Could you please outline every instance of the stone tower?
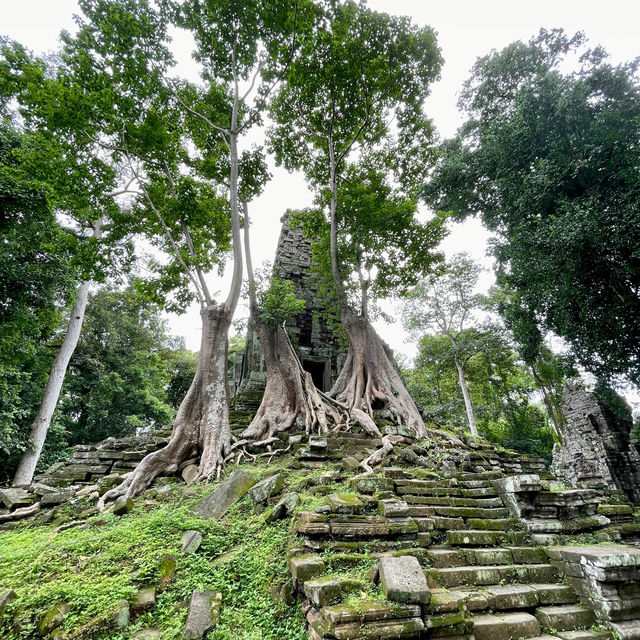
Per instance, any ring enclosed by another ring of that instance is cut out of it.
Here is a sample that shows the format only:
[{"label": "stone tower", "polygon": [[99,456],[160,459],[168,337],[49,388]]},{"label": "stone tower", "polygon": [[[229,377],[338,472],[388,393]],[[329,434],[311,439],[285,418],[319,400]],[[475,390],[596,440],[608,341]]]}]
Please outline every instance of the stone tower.
[{"label": "stone tower", "polygon": [[[287,326],[303,366],[311,374],[315,384],[320,389],[326,391],[332,386],[344,361],[346,350],[340,344],[339,339],[323,317],[321,305],[317,298],[317,289],[311,276],[312,257],[311,252],[311,241],[303,236],[301,228],[290,228],[289,214],[285,213],[281,219],[282,227],[277,247],[273,270],[275,276],[293,281],[296,296],[306,301],[305,309],[291,319]],[[259,342],[253,330],[249,326],[244,354],[235,367],[235,380],[231,382],[234,408],[242,410],[255,409],[259,406],[266,380],[266,372]]]}]

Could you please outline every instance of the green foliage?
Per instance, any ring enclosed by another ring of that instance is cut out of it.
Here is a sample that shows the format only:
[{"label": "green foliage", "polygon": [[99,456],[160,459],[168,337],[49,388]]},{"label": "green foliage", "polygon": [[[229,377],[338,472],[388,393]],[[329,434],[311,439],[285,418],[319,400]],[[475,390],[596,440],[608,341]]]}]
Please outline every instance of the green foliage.
[{"label": "green foliage", "polygon": [[[116,517],[109,514],[89,518],[89,529],[74,528],[55,535],[51,526],[22,527],[4,534],[0,557],[0,589],[14,588],[20,596],[9,611],[22,610],[22,631],[16,634],[7,629],[6,640],[18,640],[33,630],[38,617],[50,606],[65,601],[73,606],[63,625],[63,637],[121,639],[131,637],[137,629],[149,627],[161,628],[166,639],[179,639],[182,634],[186,618],[186,605],[193,589],[202,587],[223,593],[221,623],[207,636],[216,640],[303,640],[306,636],[305,624],[297,604],[293,606],[273,602],[269,589],[270,584],[283,584],[290,578],[286,568],[286,546],[290,522],[265,523],[262,515],[246,496],[221,522],[193,516],[192,505],[205,493],[211,490],[210,486],[196,488],[197,497],[185,497],[177,486],[164,502],[140,501],[129,515]],[[151,612],[139,616],[121,635],[110,626],[120,598],[133,601],[139,587],[157,584],[162,557],[173,554],[177,560],[175,581],[158,594],[157,605]],[[204,540],[197,554],[186,555],[179,552],[181,534],[190,528],[203,532]]]},{"label": "green foliage", "polygon": [[[640,86],[637,61],[617,66],[610,65],[602,48],[585,51],[581,34],[569,39],[561,30],[543,31],[527,43],[517,42],[477,60],[459,102],[469,117],[454,139],[444,143],[441,161],[424,191],[425,200],[435,208],[452,211],[459,219],[479,211],[486,225],[498,235],[494,250],[498,262],[500,283],[514,295],[505,301],[503,312],[525,348],[523,355],[533,363],[544,333],[549,329],[566,339],[579,363],[602,378],[623,373],[636,383],[640,380],[640,324],[640,276],[639,261],[640,232],[637,149],[640,141]],[[568,58],[580,55],[580,68],[571,74],[561,72]]]},{"label": "green foliage", "polygon": [[[465,364],[465,378],[473,406],[479,432],[490,440],[523,453],[530,453],[549,458],[554,441],[553,430],[549,428],[546,415],[533,401],[532,396],[537,386],[526,365],[519,360],[511,344],[504,335],[494,335],[490,344],[485,342],[485,348],[473,354]],[[446,336],[426,334],[420,339],[419,350],[414,367],[406,373],[408,389],[427,414],[429,420],[437,425],[452,428],[464,428],[466,424],[465,406],[459,387],[458,373],[455,364],[455,348]]]},{"label": "green foliage", "polygon": [[130,288],[121,292],[105,289],[91,295],[80,340],[71,361],[56,416],[67,432],[69,443],[92,443],[108,437],[134,434],[136,430],[167,426],[173,419],[176,407],[185,395],[194,373],[195,357],[184,350],[179,340],[169,336],[158,309]]},{"label": "green foliage", "polygon": [[257,297],[259,312],[259,320],[267,325],[273,330],[287,322],[295,315],[301,312],[305,307],[305,301],[296,297],[294,285],[292,281],[273,276],[269,281],[269,287],[258,292]]},{"label": "green foliage", "polygon": [[0,269],[0,455],[5,461],[0,472],[0,481],[4,480],[25,447],[30,423],[35,413],[54,354],[48,345],[51,339],[57,339],[56,332],[74,289],[77,272],[72,263],[74,239],[57,221],[52,203],[51,188],[34,170],[29,159],[36,141],[33,136],[19,132],[6,120],[0,127]]},{"label": "green foliage", "polygon": [[[332,273],[339,298],[346,298],[366,316],[369,294],[383,295],[411,284],[417,271],[428,270],[439,257],[432,252],[444,233],[441,217],[425,225],[416,220],[415,177],[424,173],[433,159],[432,128],[422,109],[429,84],[437,77],[442,62],[432,29],[413,26],[409,19],[371,11],[364,5],[351,1],[342,3],[322,2],[323,13],[302,39],[300,56],[288,67],[284,82],[271,103],[271,116],[277,124],[270,130],[270,144],[278,163],[289,169],[302,169],[316,191],[316,203],[322,213],[311,237],[316,241],[315,254],[326,254],[317,261],[327,280],[331,262],[327,256],[332,252],[341,274]],[[333,252],[329,237],[329,223],[334,220],[337,242]],[[395,118],[397,134],[394,138],[389,122]]]}]

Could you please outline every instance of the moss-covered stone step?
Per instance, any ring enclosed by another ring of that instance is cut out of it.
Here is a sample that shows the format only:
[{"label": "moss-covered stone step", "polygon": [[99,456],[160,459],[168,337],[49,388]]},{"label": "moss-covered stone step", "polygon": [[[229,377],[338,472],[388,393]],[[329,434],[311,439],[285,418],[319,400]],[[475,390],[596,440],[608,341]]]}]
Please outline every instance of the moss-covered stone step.
[{"label": "moss-covered stone step", "polygon": [[541,626],[547,629],[554,629],[560,631],[570,631],[581,627],[586,629],[595,623],[595,616],[592,610],[582,605],[576,604],[567,604],[569,605],[537,607],[535,615]]},{"label": "moss-covered stone step", "polygon": [[490,518],[467,518],[466,523],[468,529],[498,531],[508,531],[520,529],[523,527],[518,520],[506,517],[494,519]]},{"label": "moss-covered stone step", "polygon": [[337,540],[330,538],[308,537],[303,540],[304,547],[312,551],[319,553],[323,553],[327,552],[334,553],[380,553],[404,549],[415,548],[420,542],[420,536],[429,534],[418,534],[418,539],[413,535],[399,537],[387,539]]},{"label": "moss-covered stone step", "polygon": [[493,471],[475,472],[463,472],[456,474],[456,478],[463,481],[472,480],[489,480],[501,478],[504,474],[498,470]]},{"label": "moss-covered stone step", "polygon": [[488,508],[468,507],[464,506],[454,507],[436,505],[433,507],[436,514],[441,516],[483,519],[502,519],[509,517],[509,511],[504,508]]},{"label": "moss-covered stone step", "polygon": [[612,632],[607,630],[576,630],[574,631],[563,631],[557,632],[557,636],[563,640],[611,640],[613,636]]},{"label": "moss-covered stone step", "polygon": [[560,604],[572,604],[576,602],[576,595],[570,586],[559,584],[515,584],[511,585],[492,585],[481,591],[487,598],[489,610],[505,610],[525,608],[529,609],[539,605]]},{"label": "moss-covered stone step", "polygon": [[320,612],[325,621],[334,627],[340,625],[354,623],[362,624],[379,620],[409,619],[421,617],[421,608],[419,604],[404,604],[372,599],[365,599],[354,605],[344,603],[324,607]]},{"label": "moss-covered stone step", "polygon": [[406,619],[378,620],[366,623],[355,622],[331,627],[321,621],[311,622],[310,640],[415,640],[419,640],[424,629],[424,621],[419,617]]},{"label": "moss-covered stone step", "polygon": [[411,500],[412,504],[419,504],[427,506],[436,506],[467,507],[490,508],[502,508],[503,504],[501,498],[467,498],[443,496],[421,496],[419,500],[415,498]]},{"label": "moss-covered stone step", "polygon": [[529,539],[529,533],[525,531],[498,531],[486,530],[469,529],[457,531],[447,531],[446,536],[446,544],[452,546],[499,546],[503,544],[522,545],[527,543]]},{"label": "moss-covered stone step", "polygon": [[362,590],[366,586],[364,581],[345,576],[326,576],[305,581],[303,588],[304,593],[308,598],[311,604],[319,608],[329,605],[336,604],[340,602],[351,594]]},{"label": "moss-covered stone step", "polygon": [[460,494],[462,497],[479,498],[497,497],[497,493],[493,487],[469,488],[464,488],[463,486],[460,490]]},{"label": "moss-covered stone step", "polygon": [[328,525],[331,536],[339,539],[397,536],[418,533],[418,526],[414,519],[408,517],[400,518],[386,518],[378,516],[337,515],[329,517]]},{"label": "moss-covered stone step", "polygon": [[474,616],[473,620],[474,624],[474,629],[473,633],[476,640],[511,640],[514,638],[531,638],[540,635],[540,625],[537,619],[533,616],[527,613],[506,613],[501,615],[489,614],[485,614]]},{"label": "moss-covered stone step", "polygon": [[504,565],[466,566],[436,569],[426,569],[424,573],[431,588],[444,587],[448,588],[465,585],[480,586],[496,585],[500,583],[552,583],[556,578],[556,572],[554,566],[547,564],[531,564],[527,565]]}]

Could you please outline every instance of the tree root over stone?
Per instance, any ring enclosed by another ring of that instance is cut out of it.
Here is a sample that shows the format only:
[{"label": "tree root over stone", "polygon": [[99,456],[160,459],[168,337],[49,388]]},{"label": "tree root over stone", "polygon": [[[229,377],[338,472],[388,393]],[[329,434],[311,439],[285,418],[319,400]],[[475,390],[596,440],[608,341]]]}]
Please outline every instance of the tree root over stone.
[{"label": "tree root over stone", "polygon": [[227,340],[228,329],[231,321],[231,312],[226,304],[208,306],[201,311],[203,323],[201,346],[196,373],[189,389],[179,408],[169,442],[165,447],[147,455],[120,485],[105,493],[98,502],[98,507],[103,510],[106,503],[122,495],[133,497],[146,489],[159,474],[174,474],[185,460],[200,456],[199,469],[195,482],[202,482],[219,477],[231,445],[231,435],[229,421],[228,387],[226,378]]}]

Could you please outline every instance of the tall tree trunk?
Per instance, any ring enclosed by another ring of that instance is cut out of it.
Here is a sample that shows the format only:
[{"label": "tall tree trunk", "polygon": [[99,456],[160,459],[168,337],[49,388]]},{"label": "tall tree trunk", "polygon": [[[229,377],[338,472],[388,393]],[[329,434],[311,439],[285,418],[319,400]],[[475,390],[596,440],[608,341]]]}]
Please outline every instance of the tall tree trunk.
[{"label": "tall tree trunk", "polygon": [[59,397],[69,363],[77,345],[81,331],[87,304],[90,282],[86,281],[81,283],[77,290],[73,307],[71,311],[65,336],[62,344],[53,362],[45,388],[38,412],[31,426],[29,441],[30,448],[22,456],[13,480],[13,485],[26,485],[31,483],[51,422]]},{"label": "tall tree trunk", "polygon": [[474,438],[478,436],[478,433],[473,408],[464,373],[464,368],[457,358],[455,358],[455,364],[458,374],[459,383],[464,399],[468,423],[471,433]]},{"label": "tall tree trunk", "polygon": [[553,425],[554,425],[554,429],[561,443],[563,440],[562,426],[558,414],[562,415],[561,411],[557,412],[552,399],[548,391],[535,366],[536,365],[531,365],[531,369],[534,377],[542,394],[544,403],[546,407]]},{"label": "tall tree trunk", "polygon": [[[391,411],[398,423],[414,433],[418,437],[437,435],[445,438],[457,445],[465,446],[459,439],[444,432],[427,429],[416,405],[390,358],[382,341],[366,316],[358,316],[349,307],[340,267],[338,252],[338,218],[337,163],[331,135],[328,141],[330,161],[330,255],[333,280],[340,305],[341,323],[349,342],[349,349],[345,363],[333,387],[328,395],[347,406],[350,416],[371,433],[380,433],[373,420],[373,409],[379,406]],[[366,313],[366,289],[364,289],[363,308]],[[386,445],[392,448],[394,443],[387,441]]]},{"label": "tall tree trunk", "polygon": [[[64,339],[59,351],[53,362],[45,388],[39,410],[30,428],[29,449],[22,456],[13,480],[13,485],[23,485],[30,484],[33,478],[60,394],[70,360],[76,348],[80,335],[86,310],[90,285],[90,281],[83,281],[77,290],[73,307],[71,311]],[[92,223],[92,238],[98,239],[102,238],[102,228],[105,220],[101,218]]]},{"label": "tall tree trunk", "polygon": [[238,136],[237,129],[239,100],[237,83],[235,83],[235,97],[233,105],[229,135],[230,187],[229,191],[233,253],[233,272],[232,281],[226,301],[221,304],[209,304],[201,309],[202,325],[201,345],[196,372],[190,387],[178,411],[169,442],[165,447],[146,456],[123,483],[103,495],[98,504],[102,509],[106,502],[122,494],[132,497],[140,493],[149,486],[158,475],[175,473],[182,462],[190,458],[200,456],[197,483],[220,476],[225,458],[231,447],[231,434],[229,420],[229,392],[227,376],[228,333],[240,293],[243,269],[238,198]]},{"label": "tall tree trunk", "polygon": [[175,473],[182,462],[200,455],[199,479],[206,479],[219,473],[230,445],[229,406],[226,363],[227,355],[227,334],[231,321],[232,313],[223,304],[207,306],[201,310],[202,333],[199,357],[195,374],[189,389],[178,410],[169,442],[165,447],[146,456],[122,484],[104,495],[100,504],[124,493],[129,497],[137,495],[149,486],[158,475]]}]

